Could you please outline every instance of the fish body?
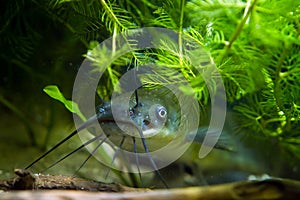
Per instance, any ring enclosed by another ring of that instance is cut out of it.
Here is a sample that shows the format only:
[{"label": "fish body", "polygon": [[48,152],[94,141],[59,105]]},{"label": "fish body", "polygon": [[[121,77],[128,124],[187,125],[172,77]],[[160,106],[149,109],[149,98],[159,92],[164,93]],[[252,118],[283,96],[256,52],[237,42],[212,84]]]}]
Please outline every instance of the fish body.
[{"label": "fish body", "polygon": [[[184,129],[185,125],[182,114],[182,107],[179,103],[176,96],[168,89],[160,89],[150,90],[142,89],[138,91],[138,99],[133,95],[127,104],[122,103],[122,96],[117,97],[114,101],[109,102],[105,102],[96,110],[96,114],[90,118],[70,134],[25,168],[28,169],[77,134],[81,137],[83,144],[58,160],[49,167],[51,167],[57,164],[86,146],[90,152],[89,157],[81,164],[80,168],[86,163],[91,156],[94,156],[109,167],[130,172],[140,173],[145,171],[154,171],[157,175],[165,187],[169,186],[160,173],[157,164],[160,160],[168,159],[176,152],[170,151],[166,153],[157,155],[155,151],[160,150],[177,139],[176,145],[195,142],[201,144],[206,133],[203,129],[195,130],[196,136],[194,141],[192,136],[185,133]],[[223,145],[217,144],[216,147],[222,147],[219,149],[226,149]],[[127,154],[132,156],[125,158]],[[135,164],[135,168],[131,167]]]}]

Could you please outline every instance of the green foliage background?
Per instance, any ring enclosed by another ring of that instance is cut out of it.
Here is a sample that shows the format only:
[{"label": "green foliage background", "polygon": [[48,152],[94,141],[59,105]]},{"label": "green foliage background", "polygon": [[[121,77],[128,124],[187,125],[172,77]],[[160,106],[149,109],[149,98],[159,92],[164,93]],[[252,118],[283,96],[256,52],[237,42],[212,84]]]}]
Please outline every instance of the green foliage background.
[{"label": "green foliage background", "polygon": [[[55,103],[50,103],[47,96],[42,94],[42,88],[50,84],[59,85],[66,96],[70,96],[73,81],[77,70],[87,52],[92,48],[96,41],[101,41],[126,30],[134,28],[154,26],[168,28],[191,37],[209,51],[223,78],[226,88],[228,105],[234,111],[232,124],[236,134],[244,134],[266,139],[277,144],[286,151],[288,156],[296,160],[300,158],[300,66],[300,2],[296,0],[232,0],[228,1],[218,0],[168,0],[164,1],[156,0],[124,0],[116,1],[94,0],[30,0],[26,1],[11,0],[2,2],[0,23],[1,71],[0,101],[3,109],[7,112],[12,112],[19,120],[23,121],[30,135],[30,142],[36,145],[36,138],[38,134],[32,126],[32,122],[44,124],[44,129],[50,129],[55,120],[51,116],[52,109]],[[189,68],[182,64],[176,53],[158,52],[156,62],[166,64],[171,67],[177,67],[188,79],[198,92],[197,98],[204,106],[208,104],[208,90],[198,77],[189,76]],[[143,54],[133,54],[121,62],[117,62],[108,68],[105,74],[103,87],[99,87],[99,93],[107,99],[125,64],[142,63],[144,57],[151,56],[151,51]],[[35,115],[40,115],[39,120]]]}]

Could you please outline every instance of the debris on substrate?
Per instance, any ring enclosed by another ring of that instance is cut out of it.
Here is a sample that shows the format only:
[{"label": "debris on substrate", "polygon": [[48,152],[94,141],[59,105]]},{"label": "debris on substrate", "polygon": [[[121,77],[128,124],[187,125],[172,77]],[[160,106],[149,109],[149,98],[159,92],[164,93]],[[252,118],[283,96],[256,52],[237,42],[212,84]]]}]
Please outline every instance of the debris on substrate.
[{"label": "debris on substrate", "polygon": [[196,199],[246,199],[276,199],[281,200],[298,199],[300,196],[300,181],[276,178],[270,178],[262,180],[252,180],[207,186],[167,189],[155,189],[151,190],[147,188],[133,188],[117,184],[110,184],[68,176],[54,175],[33,174],[28,171],[20,169],[15,170],[16,177],[12,179],[0,181],[0,200],[9,200],[14,199],[31,200],[40,199],[38,200],[55,199],[59,200],[64,199],[78,200],[81,199],[97,200],[108,199],[116,200],[127,199],[135,200],[140,199],[146,200],[153,199],[167,199],[172,200],[187,199],[191,200]]}]

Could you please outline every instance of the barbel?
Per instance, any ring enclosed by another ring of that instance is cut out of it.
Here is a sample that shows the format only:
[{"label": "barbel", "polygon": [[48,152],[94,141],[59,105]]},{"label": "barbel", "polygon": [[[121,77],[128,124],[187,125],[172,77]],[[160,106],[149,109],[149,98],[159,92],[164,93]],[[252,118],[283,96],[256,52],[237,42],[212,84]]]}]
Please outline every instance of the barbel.
[{"label": "barbel", "polygon": [[[84,162],[82,166],[89,158],[105,141],[108,138],[114,141],[121,136],[122,138],[122,144],[117,146],[118,148],[125,147],[129,150],[133,148],[134,153],[136,153],[143,148],[149,159],[154,170],[166,187],[168,187],[166,182],[161,175],[151,155],[146,139],[146,137],[156,134],[157,131],[160,131],[166,123],[170,124],[170,119],[168,123],[167,118],[168,112],[166,108],[160,104],[150,105],[141,101],[139,103],[136,97],[136,100],[131,102],[130,110],[124,110],[122,105],[114,105],[118,110],[118,115],[113,117],[113,115],[110,103],[105,102],[98,110],[97,114],[91,117],[78,128],[71,133],[31,163],[24,169],[29,169],[52,152],[83,130],[98,122],[103,127],[106,136],[99,134],[101,135],[94,134],[94,138],[90,139],[74,150],[61,158],[47,168],[47,169],[52,167],[84,147],[100,139],[101,141],[90,155]],[[119,126],[116,126],[116,122],[127,129],[127,133],[131,134],[125,137],[132,137],[132,143],[128,144],[124,144],[125,136]],[[141,146],[136,143],[138,137],[141,141]],[[117,152],[113,155],[112,163],[116,156]]]},{"label": "barbel", "polygon": [[[94,142],[99,141],[99,143],[91,150],[89,155],[81,165],[78,170],[87,162],[104,143],[110,144],[114,150],[111,161],[109,164],[111,168],[121,149],[132,151],[136,155],[135,162],[140,177],[141,179],[140,164],[137,154],[143,151],[147,155],[150,165],[165,187],[168,188],[168,184],[161,174],[151,154],[151,150],[159,149],[172,140],[174,136],[173,134],[179,126],[180,117],[180,107],[174,95],[170,92],[155,90],[150,91],[146,90],[140,90],[139,100],[137,97],[130,102],[129,109],[125,109],[123,105],[114,105],[118,114],[114,116],[112,112],[112,103],[105,102],[97,109],[97,113],[91,117],[79,127],[31,163],[24,169],[29,169],[63,144],[82,131],[94,125],[99,125],[95,122],[98,122],[104,133],[100,133],[89,131],[91,136],[84,141],[83,144],[56,161],[46,169],[49,169],[78,151]],[[195,138],[197,142],[201,143],[206,132],[201,129],[200,128]],[[224,149],[228,148],[221,143],[217,143],[216,148]],[[188,137],[186,137],[186,142],[191,142]],[[126,138],[132,138],[129,140]],[[163,96],[166,98],[161,98]]]}]

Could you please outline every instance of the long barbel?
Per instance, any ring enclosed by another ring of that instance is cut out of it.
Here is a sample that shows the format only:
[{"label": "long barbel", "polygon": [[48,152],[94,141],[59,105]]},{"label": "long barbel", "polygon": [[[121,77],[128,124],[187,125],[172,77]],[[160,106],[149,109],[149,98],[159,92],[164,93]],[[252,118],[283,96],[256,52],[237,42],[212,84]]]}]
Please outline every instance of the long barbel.
[{"label": "long barbel", "polygon": [[[171,139],[165,135],[172,135],[176,130],[180,116],[177,103],[175,101],[174,105],[170,105],[170,99],[165,102],[158,98],[154,90],[152,93],[148,92],[143,95],[140,102],[136,100],[132,106],[127,111],[124,107],[124,105],[115,105],[119,110],[119,115],[113,117],[111,104],[106,102],[99,108],[97,114],[91,117],[85,122],[66,137],[59,142],[50,149],[35,160],[24,169],[28,169],[73,137],[83,130],[88,128],[98,122],[102,126],[106,126],[106,130],[105,135],[97,134],[92,134],[93,137],[88,139],[81,145],[66,155],[59,159],[47,168],[48,169],[52,167],[67,158],[81,149],[96,141],[101,141],[90,152],[90,154],[81,165],[79,170],[97,150],[101,145],[107,142],[107,139],[112,137],[121,136],[122,140],[119,145],[115,145],[117,149],[114,154],[110,164],[112,165],[117,156],[119,149],[128,146],[133,149],[133,153],[137,155],[139,149],[143,149],[147,156],[153,169],[165,187],[168,187],[167,182],[160,173],[156,164],[151,155],[149,147],[153,148],[163,142],[162,140],[167,140]],[[185,138],[186,142],[192,142],[201,143],[206,133],[205,129],[198,129],[196,137],[193,139],[189,138],[189,135]],[[160,114],[156,111],[161,111],[160,115],[165,115],[166,118],[161,119],[160,123],[151,123],[150,116],[154,114]],[[122,131],[116,124],[117,123],[130,129],[133,134],[125,135]],[[156,133],[159,130],[159,134],[155,136],[159,140],[148,139],[144,135]],[[216,148],[228,150],[228,146],[223,144],[222,140],[214,147]],[[138,157],[136,155],[136,163],[139,175],[141,176]],[[124,145],[124,141],[127,137],[132,139],[131,144]],[[139,147],[136,143],[139,138],[142,144]]]},{"label": "long barbel", "polygon": [[[97,122],[101,124],[105,124],[112,123],[115,125],[116,122],[123,125],[130,127],[137,132],[138,132],[138,136],[141,140],[142,145],[144,150],[147,155],[154,170],[166,188],[168,186],[166,182],[160,173],[152,157],[146,140],[143,132],[152,132],[150,129],[142,130],[143,129],[142,125],[136,125],[132,120],[132,115],[135,117],[141,113],[135,113],[131,110],[119,110],[122,114],[121,117],[113,118],[111,110],[111,103],[105,103],[98,109],[98,113],[91,117],[85,122],[77,129],[76,129],[67,136],[31,163],[24,169],[29,169],[38,162],[63,144],[70,139],[76,135],[81,131],[96,123]],[[63,157],[58,160],[47,168],[47,169],[52,167],[84,147],[97,140],[100,140],[103,135],[96,135],[83,144]],[[80,169],[83,165],[101,145],[105,142],[105,138],[107,138],[116,133],[105,133],[106,137],[101,141],[89,156],[80,167]],[[147,122],[144,126],[145,127],[149,126],[152,129],[158,128],[150,124],[152,123],[147,119],[143,119],[143,123]],[[134,133],[131,137],[133,141],[134,153],[138,153],[134,135]],[[138,103],[133,109],[138,110],[139,107],[143,107],[144,103]],[[157,109],[163,109],[165,108],[157,103]],[[116,105],[114,106],[122,108],[122,105]],[[112,162],[113,162],[117,153],[113,157]],[[127,116],[124,116],[124,113],[127,113]],[[139,166],[137,166],[137,167],[139,171]],[[167,113],[165,110],[163,112]],[[125,137],[123,135],[123,140]],[[138,165],[138,159],[137,162]]]}]

